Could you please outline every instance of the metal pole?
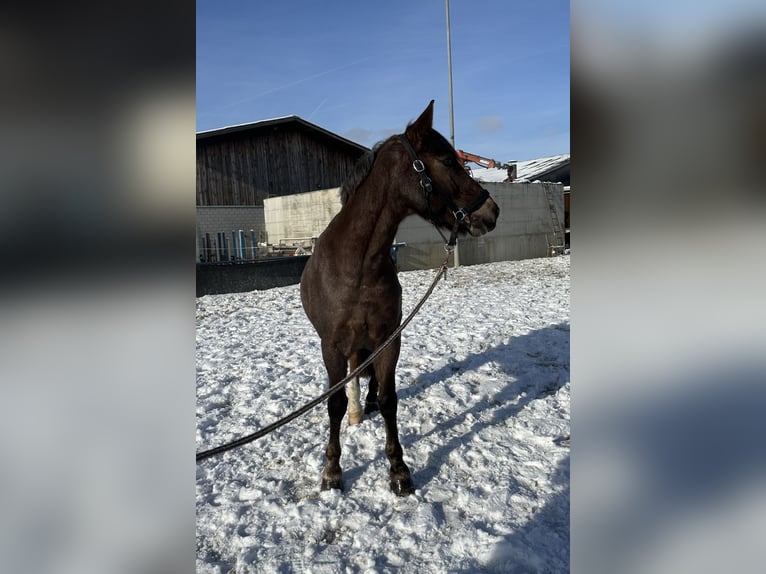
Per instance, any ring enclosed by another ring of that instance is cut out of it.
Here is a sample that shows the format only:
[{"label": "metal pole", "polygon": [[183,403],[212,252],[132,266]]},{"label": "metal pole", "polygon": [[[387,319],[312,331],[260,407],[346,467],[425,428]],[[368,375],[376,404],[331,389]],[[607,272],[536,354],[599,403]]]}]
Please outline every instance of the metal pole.
[{"label": "metal pole", "polygon": [[453,101],[452,63],[451,52],[450,23],[450,19],[449,0],[446,0],[446,20],[447,40],[448,62],[449,101],[450,127],[450,140],[453,147],[455,147],[454,126]]},{"label": "metal pole", "polygon": [[239,257],[243,262],[246,258],[246,250],[244,230],[238,230],[239,252]]},{"label": "metal pole", "polygon": [[[454,149],[455,148],[454,125],[453,98],[452,64],[451,49],[450,21],[449,0],[445,0],[446,4],[446,19],[447,41],[448,63],[449,104],[450,126],[450,141]],[[457,241],[453,253],[453,261],[454,267],[459,267],[459,250]]]}]

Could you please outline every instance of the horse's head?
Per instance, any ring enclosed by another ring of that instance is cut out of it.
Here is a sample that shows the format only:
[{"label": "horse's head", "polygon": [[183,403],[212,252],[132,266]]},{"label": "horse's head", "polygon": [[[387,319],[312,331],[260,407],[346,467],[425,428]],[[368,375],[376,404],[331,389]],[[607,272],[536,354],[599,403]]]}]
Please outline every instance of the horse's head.
[{"label": "horse's head", "polygon": [[432,128],[433,99],[417,120],[409,125],[400,140],[409,155],[409,170],[417,173],[407,176],[415,181],[420,178],[417,195],[414,202],[420,215],[439,226],[460,234],[469,233],[473,236],[480,236],[494,229],[499,213],[498,206],[485,189],[469,176],[454,149],[444,137]]}]

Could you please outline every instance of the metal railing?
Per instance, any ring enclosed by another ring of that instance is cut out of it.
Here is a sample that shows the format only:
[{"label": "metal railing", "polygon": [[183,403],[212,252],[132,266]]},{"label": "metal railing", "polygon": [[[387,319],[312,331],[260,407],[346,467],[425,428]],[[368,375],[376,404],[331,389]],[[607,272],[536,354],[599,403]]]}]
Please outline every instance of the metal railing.
[{"label": "metal railing", "polygon": [[222,231],[211,233],[197,234],[197,247],[196,262],[201,263],[218,263],[249,262],[264,258],[277,256],[310,255],[317,237],[289,238],[283,238],[275,245],[266,244],[262,233],[258,234],[252,228],[247,234],[243,229],[238,230]]}]

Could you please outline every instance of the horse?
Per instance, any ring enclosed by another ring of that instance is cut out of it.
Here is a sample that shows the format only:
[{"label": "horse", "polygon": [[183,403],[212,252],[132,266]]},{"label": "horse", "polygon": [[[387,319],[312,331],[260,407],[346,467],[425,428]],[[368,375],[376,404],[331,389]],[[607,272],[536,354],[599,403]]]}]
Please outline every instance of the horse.
[{"label": "horse", "polygon": [[[480,236],[494,229],[500,210],[488,192],[469,176],[449,142],[433,128],[433,104],[432,100],[416,121],[409,123],[405,131],[375,145],[372,150],[360,158],[341,188],[341,209],[318,238],[303,271],[300,284],[301,301],[305,312],[320,338],[322,355],[331,388],[343,380],[350,369],[355,369],[398,328],[402,318],[401,288],[390,252],[399,224],[408,215],[417,214],[441,228],[452,231],[450,243],[459,235]],[[364,413],[380,411],[386,432],[385,451],[390,464],[390,488],[396,495],[405,496],[415,492],[410,470],[403,460],[403,450],[399,440],[397,424],[398,401],[395,386],[395,371],[400,352],[401,336],[397,336],[366,370],[369,384]],[[326,460],[321,479],[321,490],[342,489],[340,429],[349,401],[345,393],[337,392],[328,399],[330,433],[325,453]],[[358,379],[350,386],[352,424],[361,420]]]}]

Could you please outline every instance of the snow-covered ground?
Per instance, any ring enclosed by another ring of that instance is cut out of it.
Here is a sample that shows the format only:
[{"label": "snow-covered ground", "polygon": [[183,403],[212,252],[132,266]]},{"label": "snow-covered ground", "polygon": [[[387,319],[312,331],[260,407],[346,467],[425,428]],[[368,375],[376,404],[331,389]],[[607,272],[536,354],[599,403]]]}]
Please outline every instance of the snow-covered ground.
[{"label": "snow-covered ground", "polygon": [[[476,572],[569,572],[569,440],[570,398],[569,343],[569,256],[550,258],[472,266],[451,270],[404,333],[397,375],[400,440],[417,489],[414,496],[399,498],[389,491],[384,429],[379,412],[367,417],[360,426],[342,426],[344,493],[318,491],[329,424],[324,404],[262,439],[197,464],[197,571],[206,573],[335,572],[411,572],[415,573]],[[248,293],[206,296],[197,299],[197,448],[203,450],[248,434],[294,410],[327,388],[318,338],[302,311],[298,285]],[[409,312],[431,282],[435,271],[401,272],[404,314]]]}]

